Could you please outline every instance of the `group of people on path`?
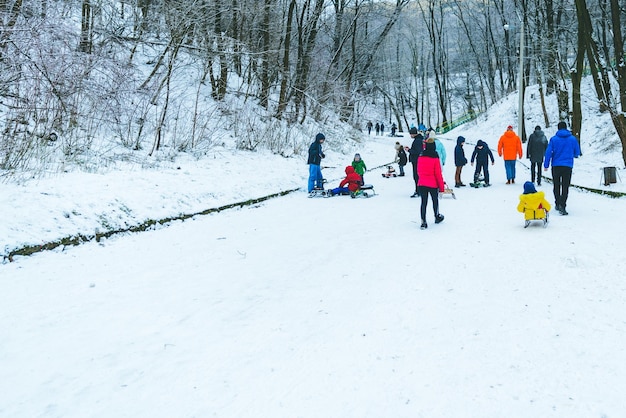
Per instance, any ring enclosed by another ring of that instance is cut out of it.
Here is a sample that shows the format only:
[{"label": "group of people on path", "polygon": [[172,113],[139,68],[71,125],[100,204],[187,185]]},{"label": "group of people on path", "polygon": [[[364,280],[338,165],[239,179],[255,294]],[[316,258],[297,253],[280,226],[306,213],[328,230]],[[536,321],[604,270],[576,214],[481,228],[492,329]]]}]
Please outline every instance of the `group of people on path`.
[{"label": "group of people on path", "polygon": [[[445,192],[445,182],[443,178],[442,169],[446,161],[445,147],[436,137],[435,131],[431,129],[422,134],[413,126],[409,131],[412,142],[411,147],[404,147],[397,141],[395,145],[396,159],[400,169],[400,177],[405,175],[404,168],[407,162],[411,163],[415,189],[411,197],[421,197],[420,213],[422,230],[427,228],[426,214],[429,198],[432,202],[435,224],[441,223],[445,218],[439,211],[438,194]],[[567,124],[563,121],[558,124],[557,133],[548,141],[540,126],[536,126],[528,141],[526,155],[531,163],[531,188],[525,183],[524,194],[537,193],[533,184],[542,185],[541,165],[546,172],[551,165],[555,208],[563,215],[568,215],[566,208],[574,161],[581,153],[578,141],[567,128]],[[515,184],[517,159],[523,157],[522,142],[509,125],[497,144],[498,155],[503,158],[506,172],[507,184]],[[478,140],[471,157],[471,166],[476,162],[473,180],[476,184],[482,172],[485,187],[490,185],[489,164],[495,164],[494,156],[487,143],[482,140]],[[323,188],[323,180],[320,167],[321,159],[325,157],[321,147],[326,137],[319,133],[309,149],[309,193],[316,187]],[[364,184],[363,176],[367,167],[357,153],[351,166],[346,167],[346,177],[337,189],[339,194],[343,187],[352,192]],[[454,150],[455,174],[455,187],[465,186],[461,179],[462,169],[468,162],[463,148],[465,141],[464,136],[459,136]]]},{"label": "group of people on path", "polygon": [[368,121],[366,125],[368,131],[368,135],[372,135],[371,134],[373,128],[375,131],[376,136],[383,135],[384,135],[384,131],[385,127],[383,122],[376,122],[375,126],[371,121],[370,121]]},{"label": "group of people on path", "polygon": [[[557,133],[548,141],[540,126],[536,126],[528,141],[526,155],[531,164],[531,183],[540,186],[542,179],[541,167],[545,172],[551,167],[555,205],[556,210],[563,215],[568,215],[566,207],[574,162],[581,154],[580,148],[577,138],[572,135],[565,121],[560,121],[557,126]],[[498,153],[504,161],[507,180],[506,184],[515,184],[516,172],[516,160],[523,157],[522,142],[513,130],[512,126],[508,126],[498,143]],[[493,156],[487,144],[483,141],[479,140],[472,155],[471,161],[473,166],[475,158],[477,163],[473,182],[477,182],[482,171],[485,186],[490,185],[488,166],[490,158],[492,166],[495,162]],[[455,179],[456,187],[464,186],[461,180],[462,167],[468,163],[463,150],[464,138],[459,135],[455,152],[455,162],[456,168]]]}]

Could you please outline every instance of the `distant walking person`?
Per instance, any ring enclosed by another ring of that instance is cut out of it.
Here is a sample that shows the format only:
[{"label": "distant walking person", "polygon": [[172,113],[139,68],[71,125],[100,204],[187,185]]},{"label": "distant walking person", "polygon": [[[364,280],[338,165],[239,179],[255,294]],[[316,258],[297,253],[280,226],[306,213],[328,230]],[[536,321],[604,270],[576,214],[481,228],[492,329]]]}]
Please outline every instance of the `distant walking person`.
[{"label": "distant walking person", "polygon": [[380,125],[378,122],[375,124],[375,128],[376,136],[378,136],[380,132]]},{"label": "distant walking person", "polygon": [[385,123],[381,122],[380,127],[380,133],[382,137],[384,134],[384,124]]},{"label": "distant walking person", "polygon": [[315,189],[323,189],[323,179],[321,171],[321,160],[326,157],[322,149],[322,145],[326,139],[323,133],[317,133],[315,140],[309,147],[307,164],[309,164],[308,193],[309,193]]},{"label": "distant walking person", "polygon": [[521,140],[515,133],[512,126],[508,125],[507,129],[498,142],[498,152],[499,156],[503,157],[504,161],[507,179],[507,184],[515,183],[516,171],[516,161],[518,157],[521,159],[523,155]]},{"label": "distant walking person", "polygon": [[550,140],[545,153],[544,171],[546,171],[551,164],[552,166],[553,187],[556,210],[562,215],[567,215],[566,207],[574,162],[574,158],[578,158],[581,154],[580,147],[577,138],[573,136],[567,128],[566,122],[562,121],[558,123],[558,131]]},{"label": "distant walking person", "polygon": [[540,126],[536,126],[534,132],[529,137],[527,148],[527,157],[531,162],[531,182],[535,184],[535,177],[537,180],[537,185],[541,185],[542,176],[541,173],[541,168],[548,142],[546,137]]},{"label": "distant walking person", "polygon": [[366,127],[367,125],[368,135],[371,135],[371,130],[372,132],[373,125],[371,121],[368,121]]}]

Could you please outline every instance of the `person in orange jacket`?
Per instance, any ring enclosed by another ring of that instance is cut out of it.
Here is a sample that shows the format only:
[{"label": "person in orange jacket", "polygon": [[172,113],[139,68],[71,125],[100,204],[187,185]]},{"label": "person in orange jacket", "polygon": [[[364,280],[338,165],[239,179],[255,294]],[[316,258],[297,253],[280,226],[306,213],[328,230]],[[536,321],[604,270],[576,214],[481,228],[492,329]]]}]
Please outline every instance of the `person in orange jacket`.
[{"label": "person in orange jacket", "polygon": [[512,126],[509,125],[505,133],[500,138],[498,145],[498,152],[499,156],[503,157],[504,161],[507,179],[507,184],[515,184],[516,163],[517,158],[522,158],[523,153],[521,140],[515,133]]}]

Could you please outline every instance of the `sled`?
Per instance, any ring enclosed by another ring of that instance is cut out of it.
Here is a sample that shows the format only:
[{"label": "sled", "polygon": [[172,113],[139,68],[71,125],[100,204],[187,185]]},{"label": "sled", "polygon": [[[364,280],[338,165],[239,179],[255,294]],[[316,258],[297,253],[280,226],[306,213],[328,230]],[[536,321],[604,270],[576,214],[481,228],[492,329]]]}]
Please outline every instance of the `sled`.
[{"label": "sled", "polygon": [[439,192],[439,198],[441,198],[446,195],[452,196],[453,199],[456,199],[456,197],[453,189],[449,187],[445,180],[444,181],[444,190],[443,192]]},{"label": "sled", "polygon": [[370,184],[366,184],[362,186],[361,185],[360,189],[355,192],[353,192],[349,195],[353,198],[368,198],[376,195],[374,188],[374,186]]},{"label": "sled", "polygon": [[326,197],[327,195],[327,191],[321,188],[316,188],[309,192],[308,198]]},{"label": "sled", "polygon": [[387,178],[393,177],[397,177],[397,175],[394,168],[391,166],[387,166],[387,171],[386,173],[382,173],[382,177]]},{"label": "sled", "polygon": [[470,186],[474,188],[486,187],[490,187],[490,184],[486,183],[485,182],[483,177],[479,177],[477,178],[475,177],[473,182],[469,183]]},{"label": "sled", "polygon": [[549,217],[549,212],[541,206],[540,208],[536,209],[524,209],[525,221],[524,228],[526,228],[534,221],[538,221],[543,223],[544,229],[547,225]]}]

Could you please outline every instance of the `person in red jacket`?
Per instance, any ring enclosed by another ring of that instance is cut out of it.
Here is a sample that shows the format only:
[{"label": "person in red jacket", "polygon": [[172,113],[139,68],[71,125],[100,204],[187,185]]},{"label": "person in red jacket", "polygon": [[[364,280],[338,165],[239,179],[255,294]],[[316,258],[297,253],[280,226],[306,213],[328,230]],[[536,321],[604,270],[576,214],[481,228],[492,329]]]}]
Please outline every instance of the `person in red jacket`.
[{"label": "person in red jacket", "polygon": [[361,176],[355,172],[354,167],[348,165],[345,169],[346,177],[340,182],[339,187],[333,189],[327,192],[331,196],[339,194],[350,194],[356,192],[360,189],[361,183]]},{"label": "person in red jacket", "polygon": [[444,184],[439,156],[436,151],[436,146],[433,138],[429,138],[426,142],[424,150],[418,159],[417,169],[419,177],[418,184],[419,191],[421,198],[421,229],[427,229],[426,216],[426,212],[429,194],[432,200],[436,225],[444,220],[444,216],[439,213],[439,205],[438,198],[439,192],[444,192],[445,189]]},{"label": "person in red jacket", "polygon": [[511,184],[515,183],[516,171],[516,162],[517,158],[521,159],[523,154],[521,140],[515,133],[512,126],[508,125],[507,129],[498,142],[498,152],[499,156],[503,157],[504,161],[507,179],[507,184]]}]

